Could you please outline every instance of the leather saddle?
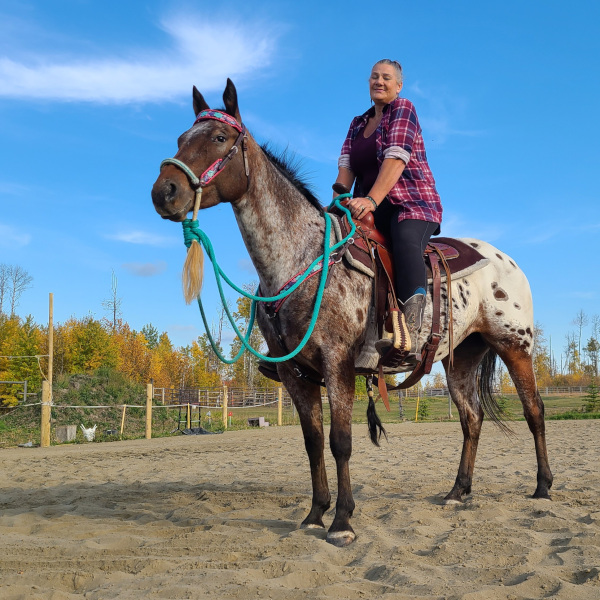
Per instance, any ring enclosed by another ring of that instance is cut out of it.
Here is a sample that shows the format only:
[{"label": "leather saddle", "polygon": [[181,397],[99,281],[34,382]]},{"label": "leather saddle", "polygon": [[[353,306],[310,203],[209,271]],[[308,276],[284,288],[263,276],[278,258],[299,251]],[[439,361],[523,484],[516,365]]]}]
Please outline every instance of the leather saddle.
[{"label": "leather saddle", "polygon": [[[441,338],[441,284],[445,279],[448,292],[448,310],[449,334],[452,339],[452,316],[451,281],[453,276],[461,277],[487,264],[488,260],[473,247],[457,239],[442,237],[436,237],[428,244],[424,256],[430,282],[432,286],[432,328],[427,340],[422,349],[419,362],[415,366],[411,374],[400,384],[392,389],[405,389],[415,384],[425,375],[430,373]],[[356,227],[353,243],[346,246],[352,261],[360,263],[366,269],[372,271],[375,281],[375,303],[379,336],[383,336],[383,329],[391,333],[393,329],[392,320],[393,312],[399,310],[394,287],[394,267],[390,240],[376,228],[372,212],[368,214],[362,219],[352,219]],[[346,215],[335,209],[330,212],[337,217],[342,237],[346,236],[352,228]],[[387,408],[387,392],[383,377],[383,366],[392,366],[384,363],[380,359],[378,383],[380,392]],[[395,360],[402,362],[402,356],[396,355]],[[341,201],[343,205],[348,201]]]},{"label": "leather saddle", "polygon": [[[448,326],[450,341],[450,360],[452,360],[452,308],[451,285],[452,277],[462,277],[484,266],[489,261],[473,247],[455,238],[437,237],[427,245],[424,257],[432,289],[432,327],[427,340],[421,351],[420,359],[408,377],[396,387],[388,388],[384,378],[383,367],[388,366],[379,361],[377,382],[381,396],[389,412],[388,389],[405,389],[414,385],[425,375],[430,373],[441,338],[441,306],[442,302],[441,283],[446,280],[448,311]],[[391,333],[393,329],[393,313],[399,309],[394,289],[394,268],[390,240],[376,229],[372,213],[368,213],[362,220],[352,219],[356,227],[353,239],[337,252],[333,264],[344,258],[354,267],[374,278],[375,284],[375,303],[378,333],[381,338],[384,328]],[[277,314],[285,299],[265,305],[265,309],[276,329],[283,353],[289,352],[279,331]],[[334,208],[329,211],[336,219],[339,240],[343,238],[352,230],[346,214]],[[291,363],[297,375],[317,384],[321,383],[321,377],[301,366],[292,358]],[[267,377],[280,381],[277,371],[272,364],[259,361],[258,370]],[[287,283],[283,289],[292,284],[301,272]],[[319,271],[315,270],[311,277]]]}]

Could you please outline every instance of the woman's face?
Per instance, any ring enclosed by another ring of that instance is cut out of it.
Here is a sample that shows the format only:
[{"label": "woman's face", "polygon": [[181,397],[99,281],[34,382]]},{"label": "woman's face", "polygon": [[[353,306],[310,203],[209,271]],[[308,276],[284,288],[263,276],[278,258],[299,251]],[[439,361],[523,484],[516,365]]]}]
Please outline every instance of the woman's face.
[{"label": "woman's face", "polygon": [[372,70],[369,81],[370,93],[371,98],[375,104],[384,105],[393,101],[398,95],[403,85],[397,82],[395,68],[391,65],[381,63],[375,65]]}]

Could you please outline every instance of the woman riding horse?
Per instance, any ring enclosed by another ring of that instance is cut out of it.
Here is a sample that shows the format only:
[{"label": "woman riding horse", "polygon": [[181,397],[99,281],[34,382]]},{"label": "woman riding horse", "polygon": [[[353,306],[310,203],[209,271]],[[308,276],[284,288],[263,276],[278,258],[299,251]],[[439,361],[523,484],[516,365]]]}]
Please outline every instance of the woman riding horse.
[{"label": "woman riding horse", "polygon": [[[355,181],[354,196],[348,205],[354,217],[360,219],[373,211],[376,227],[391,237],[395,270],[395,289],[400,310],[401,338],[405,344],[399,351],[410,353],[404,362],[417,363],[417,338],[421,325],[426,299],[427,279],[423,253],[431,236],[439,234],[442,215],[442,206],[427,159],[421,130],[414,106],[408,99],[398,97],[403,85],[401,65],[396,61],[382,59],[373,66],[369,81],[370,96],[374,105],[369,110],[352,121],[338,161],[339,171],[334,190],[341,184],[349,190]],[[383,359],[392,346],[392,340],[388,338],[379,341],[376,346]]]}]

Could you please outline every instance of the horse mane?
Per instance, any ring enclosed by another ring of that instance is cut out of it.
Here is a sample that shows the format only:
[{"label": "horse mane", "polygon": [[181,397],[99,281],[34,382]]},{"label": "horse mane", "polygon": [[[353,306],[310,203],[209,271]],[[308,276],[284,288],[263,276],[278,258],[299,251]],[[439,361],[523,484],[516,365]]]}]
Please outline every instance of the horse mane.
[{"label": "horse mane", "polygon": [[321,212],[325,210],[314,193],[310,184],[306,181],[306,177],[302,172],[302,166],[301,162],[294,153],[290,152],[286,149],[277,153],[271,149],[269,142],[260,146],[268,159],[279,171],[298,191],[301,195]]}]

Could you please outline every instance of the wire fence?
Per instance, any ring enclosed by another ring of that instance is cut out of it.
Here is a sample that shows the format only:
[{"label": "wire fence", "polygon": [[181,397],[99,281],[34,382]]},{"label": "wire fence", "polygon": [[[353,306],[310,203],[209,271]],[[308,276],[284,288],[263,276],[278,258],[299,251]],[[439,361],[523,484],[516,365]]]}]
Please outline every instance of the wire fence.
[{"label": "wire fence", "polygon": [[[152,402],[150,424],[151,437],[188,433],[215,433],[230,429],[299,424],[298,416],[288,393],[282,388],[268,389],[218,388],[191,389],[154,388],[147,386]],[[127,404],[94,404],[93,400],[88,404],[62,403],[55,399],[50,408],[52,442],[66,441],[58,436],[58,432],[70,431],[70,441],[83,441],[83,428],[96,427],[96,441],[104,441],[148,437],[148,398],[140,397]],[[391,413],[379,410],[382,420],[387,423],[405,420],[456,420],[458,415],[449,398],[447,388],[427,388],[423,390],[396,391],[390,394]],[[40,439],[41,402],[37,401],[19,405],[5,413],[0,420],[0,448],[29,442],[36,445]],[[541,388],[548,416],[566,412],[583,410],[585,387],[566,387],[562,388]],[[506,413],[509,418],[519,418],[523,412],[516,393],[504,393]],[[365,422],[367,396],[357,394],[353,422],[358,423]],[[330,414],[327,393],[322,389],[323,423],[330,424]]]},{"label": "wire fence", "polygon": [[[566,396],[573,395],[573,396],[586,394],[589,390],[589,386],[572,386],[554,387],[546,386],[537,388],[541,396]],[[437,397],[441,396],[445,397],[449,396],[449,391],[447,387],[427,387],[420,389],[414,387],[403,391],[403,397],[414,398],[418,396]],[[511,385],[502,385],[493,390],[493,393],[499,395],[513,395],[517,394],[516,388]]]}]

